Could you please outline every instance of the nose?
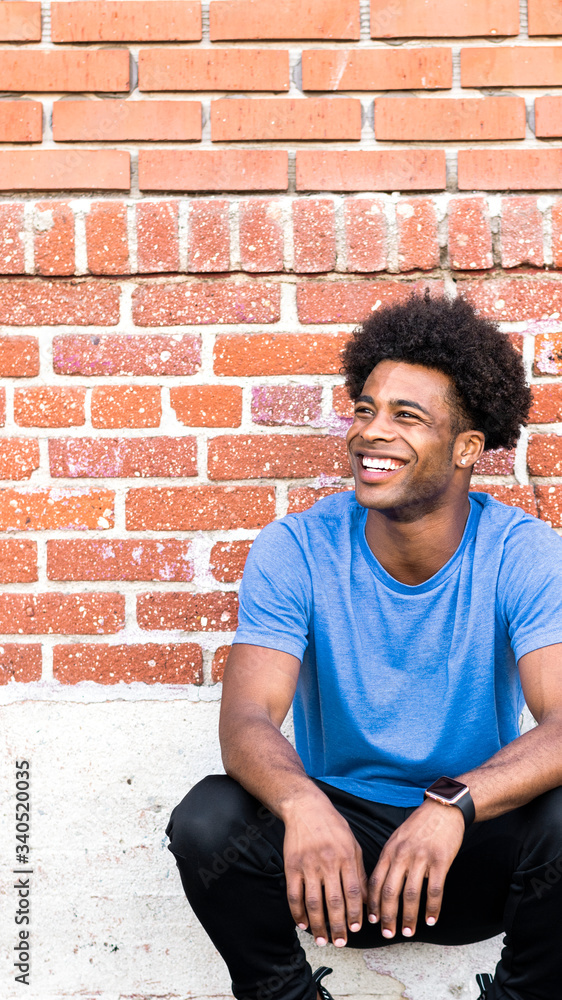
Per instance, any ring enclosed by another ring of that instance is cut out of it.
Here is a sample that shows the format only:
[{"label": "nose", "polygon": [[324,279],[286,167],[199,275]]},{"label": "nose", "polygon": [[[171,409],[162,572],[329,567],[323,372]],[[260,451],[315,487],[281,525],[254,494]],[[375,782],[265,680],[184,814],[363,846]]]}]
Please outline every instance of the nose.
[{"label": "nose", "polygon": [[381,440],[387,442],[395,439],[395,433],[392,424],[388,416],[380,409],[378,413],[373,415],[370,421],[363,424],[361,431],[361,435],[364,440],[371,442]]}]

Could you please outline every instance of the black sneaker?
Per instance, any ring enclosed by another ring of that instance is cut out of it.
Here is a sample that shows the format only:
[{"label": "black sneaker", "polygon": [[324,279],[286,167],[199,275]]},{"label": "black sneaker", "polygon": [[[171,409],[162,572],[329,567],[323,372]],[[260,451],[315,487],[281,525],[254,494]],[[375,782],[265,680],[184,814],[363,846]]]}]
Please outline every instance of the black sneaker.
[{"label": "black sneaker", "polygon": [[321,980],[327,975],[333,972],[331,968],[323,966],[317,969],[313,974],[312,979],[316,985],[322,999],[323,1000],[333,1000],[333,998],[325,986],[322,985]]},{"label": "black sneaker", "polygon": [[481,991],[480,998],[479,996],[478,1000],[485,1000],[488,996],[488,990],[491,986],[493,982],[493,978],[490,974],[484,973],[486,974],[477,974],[476,977],[477,984]]}]

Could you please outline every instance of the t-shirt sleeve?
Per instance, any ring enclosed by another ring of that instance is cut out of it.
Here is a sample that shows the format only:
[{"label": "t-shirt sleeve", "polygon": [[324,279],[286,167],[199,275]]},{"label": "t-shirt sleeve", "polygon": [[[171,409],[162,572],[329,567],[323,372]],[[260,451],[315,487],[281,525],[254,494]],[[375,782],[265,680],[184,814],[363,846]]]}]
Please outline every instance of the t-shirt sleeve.
[{"label": "t-shirt sleeve", "polygon": [[562,540],[553,530],[543,523],[529,517],[514,527],[507,540],[498,584],[500,604],[507,623],[512,647],[517,661],[527,653],[545,646],[562,643]]},{"label": "t-shirt sleeve", "polygon": [[234,642],[258,645],[292,654],[301,659],[307,647],[311,606],[311,580],[303,549],[300,543],[296,519],[292,518],[288,522],[282,521],[272,523],[262,530],[252,545],[245,567],[240,592],[239,623]]}]

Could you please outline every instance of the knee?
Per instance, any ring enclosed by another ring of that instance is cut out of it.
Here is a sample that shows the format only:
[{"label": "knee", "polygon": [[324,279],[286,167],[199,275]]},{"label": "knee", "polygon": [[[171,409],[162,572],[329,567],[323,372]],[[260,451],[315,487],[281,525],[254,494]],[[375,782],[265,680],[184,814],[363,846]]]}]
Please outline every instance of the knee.
[{"label": "knee", "polygon": [[233,779],[224,775],[213,775],[207,777],[194,786],[172,812],[166,831],[170,841],[169,848],[175,856],[184,857],[211,855],[216,851],[220,851],[241,823],[248,806],[248,801],[253,802],[252,797]]},{"label": "knee", "polygon": [[562,787],[557,787],[539,796],[524,807],[528,824],[526,841],[531,854],[528,858],[528,866],[537,866],[562,858]]}]

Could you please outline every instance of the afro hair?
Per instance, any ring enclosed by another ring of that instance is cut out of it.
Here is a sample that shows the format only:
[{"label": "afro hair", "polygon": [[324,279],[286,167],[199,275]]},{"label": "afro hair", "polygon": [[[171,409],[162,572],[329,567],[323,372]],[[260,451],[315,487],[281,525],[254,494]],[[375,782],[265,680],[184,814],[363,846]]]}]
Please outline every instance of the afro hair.
[{"label": "afro hair", "polygon": [[441,371],[450,377],[456,390],[455,433],[462,429],[480,430],[485,436],[485,450],[513,447],[519,437],[521,426],[526,424],[531,404],[531,391],[526,382],[522,360],[506,334],[502,333],[494,322],[477,316],[473,307],[465,299],[431,298],[427,290],[425,296],[413,295],[406,302],[381,309],[370,316],[353,334],[342,354],[342,370],[346,377],[346,387],[351,398],[357,399],[370,373],[383,360],[401,361]]}]

